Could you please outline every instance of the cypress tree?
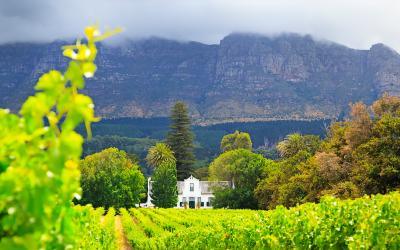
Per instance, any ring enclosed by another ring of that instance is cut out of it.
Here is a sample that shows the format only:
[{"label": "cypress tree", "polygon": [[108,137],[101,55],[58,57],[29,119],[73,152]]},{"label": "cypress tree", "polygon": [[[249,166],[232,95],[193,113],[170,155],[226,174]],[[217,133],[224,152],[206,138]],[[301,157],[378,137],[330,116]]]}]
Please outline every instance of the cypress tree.
[{"label": "cypress tree", "polygon": [[176,207],[178,199],[176,167],[174,163],[168,162],[164,162],[158,165],[152,178],[153,182],[152,187],[152,196],[151,194],[153,204],[157,207],[163,208],[167,208]]},{"label": "cypress tree", "polygon": [[191,130],[191,124],[190,119],[188,115],[188,110],[186,105],[182,102],[176,102],[172,110],[170,118],[171,122],[170,129],[167,136],[167,143],[170,147],[174,153],[176,160],[177,175],[179,180],[182,180],[190,176],[193,165],[195,161],[193,150],[194,149],[193,142],[194,136]]}]

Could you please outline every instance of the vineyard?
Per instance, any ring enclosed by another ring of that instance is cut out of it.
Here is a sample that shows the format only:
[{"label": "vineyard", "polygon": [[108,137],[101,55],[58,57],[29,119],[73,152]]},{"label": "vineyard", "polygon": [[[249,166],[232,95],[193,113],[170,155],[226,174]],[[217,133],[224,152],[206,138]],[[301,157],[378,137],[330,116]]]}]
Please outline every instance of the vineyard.
[{"label": "vineyard", "polygon": [[77,212],[76,216],[75,225],[77,226],[79,234],[79,238],[76,245],[80,249],[118,249],[117,236],[115,229],[115,211],[112,207],[106,214],[103,208],[94,209],[90,206],[76,206],[75,211]]},{"label": "vineyard", "polygon": [[[82,151],[83,137],[75,131],[79,123],[84,123],[89,139],[91,135],[90,124],[98,120],[94,114],[94,105],[89,97],[79,93],[84,86],[84,78],[92,78],[97,68],[94,63],[97,53],[95,43],[121,31],[118,29],[101,34],[95,26],[85,28],[87,45],[78,40],[76,44],[63,47],[63,54],[72,60],[65,72],[52,70],[42,76],[36,86],[36,94],[28,98],[18,114],[13,114],[7,109],[0,109],[0,249],[172,249],[396,249],[400,249],[400,193],[396,192],[351,200],[342,200],[326,196],[318,204],[306,203],[289,209],[279,206],[273,210],[217,210],[183,209],[115,208],[131,206],[136,203],[124,203],[120,206],[103,204],[107,209],[76,205],[72,201],[82,200],[80,182],[81,169],[80,158]],[[121,198],[113,193],[107,197],[113,200]],[[397,164],[397,155],[392,153],[393,162]],[[392,168],[384,170],[398,174]],[[398,135],[393,135],[393,139],[397,142]],[[140,192],[138,188],[132,190]]]},{"label": "vineyard", "polygon": [[[291,248],[304,249],[372,249],[400,249],[400,193],[393,193],[388,195],[380,195],[344,201],[326,197],[319,204],[309,203],[289,209],[281,207],[268,211],[236,210],[147,209],[143,208],[121,209],[119,218],[122,222],[124,237],[133,249],[287,249]],[[105,217],[100,217],[104,210],[87,207],[78,207],[82,215],[80,225],[82,242],[78,245],[85,249],[117,249],[120,241],[116,236],[114,210],[110,209]]]}]

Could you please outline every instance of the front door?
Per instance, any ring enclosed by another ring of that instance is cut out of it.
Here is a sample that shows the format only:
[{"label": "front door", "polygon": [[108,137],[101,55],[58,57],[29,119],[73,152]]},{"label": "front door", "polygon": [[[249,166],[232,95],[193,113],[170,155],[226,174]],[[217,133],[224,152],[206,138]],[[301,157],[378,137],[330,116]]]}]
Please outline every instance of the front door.
[{"label": "front door", "polygon": [[194,197],[190,197],[189,200],[189,208],[195,208],[195,198]]}]

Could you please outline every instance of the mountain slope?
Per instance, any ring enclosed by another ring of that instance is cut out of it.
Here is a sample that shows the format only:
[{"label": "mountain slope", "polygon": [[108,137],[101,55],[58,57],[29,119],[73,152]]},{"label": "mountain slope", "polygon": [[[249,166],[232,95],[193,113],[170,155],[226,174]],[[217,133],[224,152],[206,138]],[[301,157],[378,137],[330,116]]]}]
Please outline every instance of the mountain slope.
[{"label": "mountain slope", "polygon": [[[167,116],[171,105],[177,100],[185,100],[189,105],[193,119],[199,123],[214,123],[230,121],[272,120],[285,119],[315,119],[336,117],[347,109],[349,102],[362,101],[370,103],[385,92],[391,94],[400,95],[400,54],[382,44],[373,45],[370,50],[357,50],[333,43],[315,41],[312,37],[293,34],[272,37],[250,34],[232,34],[222,39],[219,45],[209,45],[193,42],[185,43],[155,38],[138,41],[132,41],[118,47],[100,46],[99,56],[97,60],[99,71],[95,78],[90,80],[85,92],[93,97],[98,114],[104,117],[152,117]],[[61,56],[60,48],[63,43],[58,41],[50,44],[8,44],[0,46],[0,106],[7,107],[16,110],[26,96],[32,93],[34,84],[42,73],[53,68],[64,69],[67,61]]]}]

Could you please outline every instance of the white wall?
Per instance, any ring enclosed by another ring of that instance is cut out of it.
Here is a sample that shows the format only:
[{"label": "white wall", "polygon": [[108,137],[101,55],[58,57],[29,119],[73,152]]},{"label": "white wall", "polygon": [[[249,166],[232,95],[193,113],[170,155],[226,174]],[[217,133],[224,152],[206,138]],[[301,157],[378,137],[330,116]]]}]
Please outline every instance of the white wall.
[{"label": "white wall", "polygon": [[[209,199],[214,197],[214,195],[210,193],[202,194],[201,195],[201,190],[200,181],[192,176],[187,179],[183,181],[182,193],[178,195],[178,201],[176,207],[180,208],[185,208],[184,207],[184,204],[182,204],[182,207],[180,205],[181,201],[183,203],[183,199],[184,197],[188,203],[187,205],[189,205],[189,198],[191,197],[195,198],[195,208],[200,207],[200,208],[212,208],[212,206],[207,206],[207,202],[209,202]],[[142,204],[141,205],[141,206],[148,207],[154,207],[154,204],[152,204],[151,199],[152,201],[150,192],[148,192],[148,198],[146,203]],[[205,202],[203,207],[201,207],[201,203],[199,204],[198,205],[198,200],[199,196],[201,198],[201,202]],[[149,191],[151,188],[151,180],[149,177],[148,181],[148,185]],[[193,183],[194,185],[194,190],[190,192],[190,184]]]},{"label": "white wall", "polygon": [[[201,192],[200,181],[192,176],[185,180],[184,181],[184,186],[183,184],[182,194],[178,194],[178,200],[177,207],[180,207],[180,203],[183,202],[183,198],[186,198],[186,201],[189,202],[189,198],[191,197],[195,198],[195,207],[201,206],[201,204],[197,204],[199,196],[201,198],[201,202],[204,202],[204,207],[202,208],[206,208],[206,202],[207,204],[209,198],[214,196],[211,194],[203,194],[202,196]],[[190,184],[193,183],[194,185],[194,191],[190,191]],[[210,208],[212,207],[207,207]]]}]

